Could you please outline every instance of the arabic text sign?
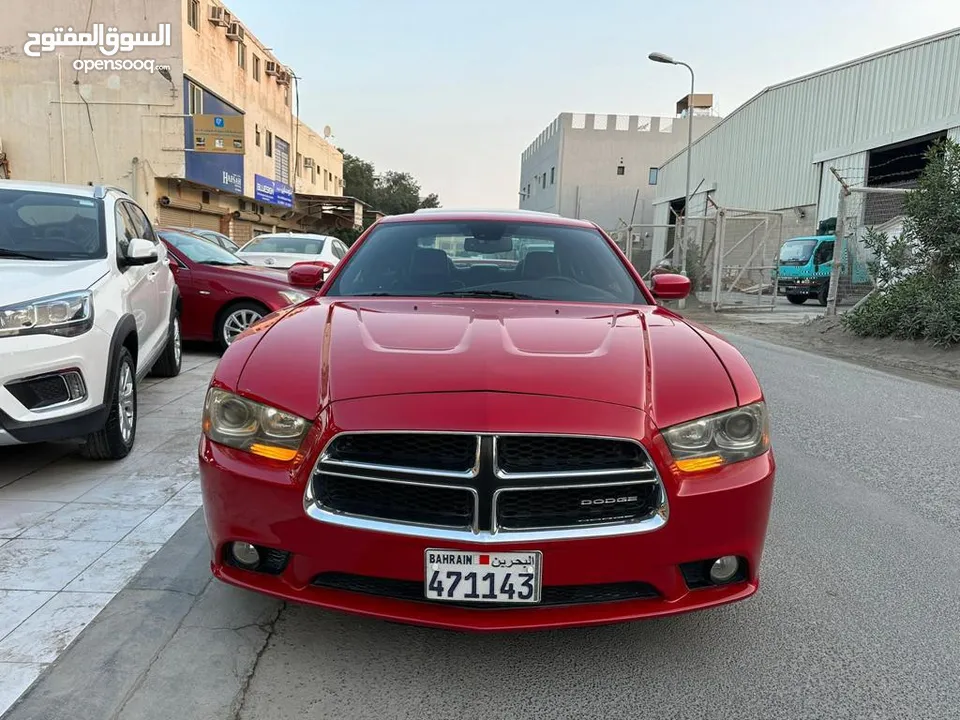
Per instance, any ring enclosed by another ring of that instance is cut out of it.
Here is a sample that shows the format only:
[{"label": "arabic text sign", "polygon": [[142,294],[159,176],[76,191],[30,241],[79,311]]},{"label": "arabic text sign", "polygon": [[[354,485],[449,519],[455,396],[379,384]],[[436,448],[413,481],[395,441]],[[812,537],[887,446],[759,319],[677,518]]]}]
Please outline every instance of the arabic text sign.
[{"label": "arabic text sign", "polygon": [[266,203],[291,208],[293,207],[293,188],[283,183],[255,174],[254,176],[255,184],[254,199],[258,202]]},{"label": "arabic text sign", "polygon": [[244,154],[244,117],[240,115],[193,115],[194,152],[237,154]]},{"label": "arabic text sign", "polygon": [[156,32],[146,33],[119,32],[118,28],[98,23],[88,32],[75,32],[73,27],[56,27],[50,32],[28,33],[23,49],[26,56],[38,58],[44,53],[53,52],[60,48],[97,48],[102,55],[111,57],[121,52],[126,53],[138,48],[161,47],[168,47],[172,45],[170,23],[160,23]]}]

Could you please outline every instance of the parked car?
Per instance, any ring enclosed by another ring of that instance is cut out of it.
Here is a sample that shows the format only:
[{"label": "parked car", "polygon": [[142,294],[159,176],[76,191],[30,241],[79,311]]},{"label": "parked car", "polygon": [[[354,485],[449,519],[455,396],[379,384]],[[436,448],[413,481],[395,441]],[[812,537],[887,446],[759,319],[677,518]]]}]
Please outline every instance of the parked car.
[{"label": "parked car", "polygon": [[299,233],[277,233],[260,235],[254,238],[237,252],[238,256],[254,264],[267,267],[286,268],[300,262],[323,261],[335,266],[348,250],[345,244],[337,238],[322,235]]},{"label": "parked car", "polygon": [[[171,267],[183,300],[181,330],[184,340],[216,342],[225,348],[242,332],[272,312],[308,299],[314,293],[319,280],[307,288],[291,279],[288,271],[277,271],[251,265],[213,242],[188,232],[162,228],[158,232],[168,249]],[[323,273],[333,268],[328,264],[320,264]]]},{"label": "parked car", "polygon": [[241,246],[222,233],[201,228],[170,227],[171,230],[185,231],[211,241],[217,244],[230,252],[235,253],[239,250]]},{"label": "parked car", "polygon": [[164,248],[142,208],[123,191],[107,187],[76,186],[3,180],[0,184],[0,445],[82,439],[82,453],[93,459],[118,459],[127,456],[135,444],[138,416],[137,391],[139,381],[149,372],[166,377],[178,375],[181,366],[180,299]]},{"label": "parked car", "polygon": [[[310,302],[280,312],[229,347],[216,369],[205,401],[199,462],[214,576],[225,582],[291,601],[403,622],[458,629],[497,630],[587,625],[677,614],[746,599],[756,592],[776,473],[764,396],[751,367],[731,344],[656,303],[656,299],[683,299],[690,291],[690,279],[674,274],[656,275],[648,288],[612,239],[593,223],[543,214],[450,212],[393,216],[374,223]],[[514,252],[514,266],[489,266],[483,258]]]}]

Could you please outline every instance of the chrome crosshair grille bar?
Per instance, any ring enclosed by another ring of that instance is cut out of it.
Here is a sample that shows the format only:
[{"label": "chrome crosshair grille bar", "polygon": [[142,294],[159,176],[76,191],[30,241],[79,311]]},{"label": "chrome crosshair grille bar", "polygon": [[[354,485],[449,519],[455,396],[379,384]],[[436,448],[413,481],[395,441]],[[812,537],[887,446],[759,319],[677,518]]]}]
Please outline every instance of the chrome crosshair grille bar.
[{"label": "chrome crosshair grille bar", "polygon": [[666,524],[668,513],[667,495],[656,469],[642,445],[631,439],[570,435],[524,434],[494,434],[374,431],[340,433],[327,444],[315,467],[304,498],[306,514],[320,521],[364,529],[433,538],[489,542],[525,541],[630,534],[654,530]]}]

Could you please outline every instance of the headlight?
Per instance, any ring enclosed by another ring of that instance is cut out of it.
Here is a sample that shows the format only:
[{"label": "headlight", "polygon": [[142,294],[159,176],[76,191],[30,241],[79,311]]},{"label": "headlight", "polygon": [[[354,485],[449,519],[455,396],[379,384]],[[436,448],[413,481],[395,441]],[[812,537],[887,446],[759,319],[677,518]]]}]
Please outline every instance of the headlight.
[{"label": "headlight", "polygon": [[678,469],[687,472],[701,471],[761,455],[769,449],[769,422],[764,401],[728,411],[671,427],[663,431],[662,435],[674,458]]},{"label": "headlight", "polygon": [[204,407],[202,425],[203,431],[211,441],[230,447],[246,451],[259,456],[280,461],[289,461],[295,458],[311,424],[308,420],[216,388],[211,388],[207,394]]},{"label": "headlight", "polygon": [[33,334],[47,334],[65,337],[73,337],[89,331],[93,325],[93,312],[92,293],[88,290],[54,296],[46,297],[27,302],[0,308],[0,337]]},{"label": "headlight", "polygon": [[312,296],[303,292],[295,290],[283,290],[278,292],[287,302],[293,305],[298,304],[307,300]]}]

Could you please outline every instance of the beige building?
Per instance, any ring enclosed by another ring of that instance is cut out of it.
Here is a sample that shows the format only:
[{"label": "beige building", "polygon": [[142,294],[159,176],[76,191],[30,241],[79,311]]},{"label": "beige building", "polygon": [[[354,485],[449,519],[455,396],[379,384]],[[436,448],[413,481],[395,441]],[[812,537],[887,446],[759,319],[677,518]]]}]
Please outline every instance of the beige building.
[{"label": "beige building", "polygon": [[255,234],[279,229],[320,231],[331,227],[360,225],[365,208],[360,202],[343,197],[343,157],[320,133],[297,120],[295,104],[296,74],[278,60],[228,8],[214,0],[153,0],[149,3],[111,4],[110,17],[88,16],[90,4],[83,0],[38,0],[6,8],[0,30],[0,144],[11,178],[119,186],[132,194],[159,223],[221,230],[242,243]]}]

